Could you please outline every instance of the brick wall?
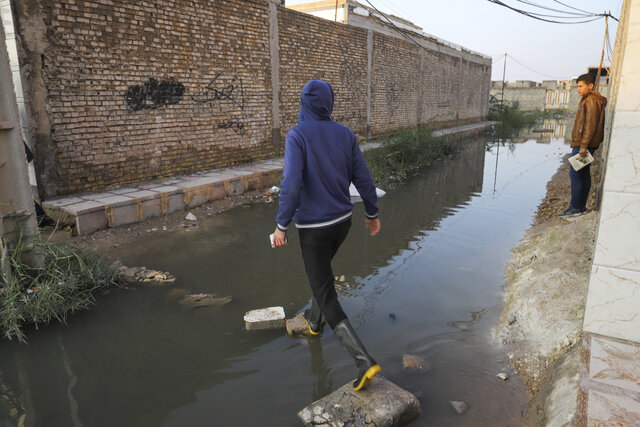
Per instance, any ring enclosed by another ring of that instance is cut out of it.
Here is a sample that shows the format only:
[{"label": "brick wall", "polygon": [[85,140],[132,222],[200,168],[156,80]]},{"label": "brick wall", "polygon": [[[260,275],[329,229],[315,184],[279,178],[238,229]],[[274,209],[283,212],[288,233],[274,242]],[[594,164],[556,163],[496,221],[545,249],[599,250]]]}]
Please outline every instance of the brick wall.
[{"label": "brick wall", "polygon": [[373,56],[371,94],[371,130],[373,135],[387,133],[397,128],[417,125],[418,95],[420,72],[420,48],[416,45],[397,38],[375,33],[373,40]]},{"label": "brick wall", "polygon": [[280,107],[283,136],[290,127],[296,126],[300,103],[300,93],[306,82],[312,79],[329,81],[334,90],[334,110],[332,116],[334,120],[351,128],[360,139],[366,138],[367,111],[366,107],[367,85],[367,31],[287,9],[280,8],[278,15],[280,50]]},{"label": "brick wall", "polygon": [[[202,2],[167,0],[129,2],[122,0],[35,0],[14,3],[31,134],[37,157],[36,166],[40,191],[45,198],[167,177],[273,157],[287,130],[296,124],[300,91],[308,79],[329,80],[335,91],[334,119],[352,128],[361,140],[366,139],[368,126],[373,136],[419,122],[438,122],[478,119],[486,115],[490,67],[486,59],[476,56],[471,60],[421,48],[402,39],[336,23],[271,5],[271,25],[276,17],[279,48],[274,51],[270,34],[270,4],[264,0],[233,0]],[[272,54],[277,57],[278,87],[272,82]],[[280,137],[274,131],[274,111],[279,120]],[[278,94],[275,110],[272,98],[275,90]],[[372,59],[371,76],[366,64]]]}]

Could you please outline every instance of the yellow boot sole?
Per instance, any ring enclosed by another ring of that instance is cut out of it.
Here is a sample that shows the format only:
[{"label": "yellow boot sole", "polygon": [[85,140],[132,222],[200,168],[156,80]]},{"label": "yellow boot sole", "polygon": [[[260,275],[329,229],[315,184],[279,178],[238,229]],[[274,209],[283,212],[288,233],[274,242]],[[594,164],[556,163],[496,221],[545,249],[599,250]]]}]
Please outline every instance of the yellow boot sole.
[{"label": "yellow boot sole", "polygon": [[374,376],[381,372],[381,368],[377,363],[368,369],[362,377],[359,383],[352,388],[356,391],[359,391],[368,385],[372,380]]},{"label": "yellow boot sole", "polygon": [[309,333],[314,336],[320,335],[321,334],[321,330],[317,332],[314,332],[311,327],[306,318],[305,321],[308,327]]}]

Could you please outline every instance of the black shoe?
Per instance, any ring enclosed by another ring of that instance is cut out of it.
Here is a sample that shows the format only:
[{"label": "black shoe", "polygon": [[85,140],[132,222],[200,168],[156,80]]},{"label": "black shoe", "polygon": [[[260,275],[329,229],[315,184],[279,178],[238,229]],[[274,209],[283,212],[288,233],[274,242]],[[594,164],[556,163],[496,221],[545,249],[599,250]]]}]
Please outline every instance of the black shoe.
[{"label": "black shoe", "polygon": [[322,314],[320,317],[320,321],[315,321],[311,319],[311,310],[305,310],[304,315],[303,315],[308,326],[309,331],[311,335],[315,336],[319,335],[322,331]]},{"label": "black shoe", "polygon": [[586,213],[586,209],[576,209],[569,207],[569,208],[565,210],[565,211],[558,215],[558,217],[572,217],[581,215],[585,213]]},{"label": "black shoe", "polygon": [[348,319],[344,319],[333,329],[334,333],[353,359],[359,371],[358,377],[353,384],[353,389],[357,391],[362,389],[370,383],[374,376],[378,374],[381,370],[380,366],[369,355],[350,324]]}]

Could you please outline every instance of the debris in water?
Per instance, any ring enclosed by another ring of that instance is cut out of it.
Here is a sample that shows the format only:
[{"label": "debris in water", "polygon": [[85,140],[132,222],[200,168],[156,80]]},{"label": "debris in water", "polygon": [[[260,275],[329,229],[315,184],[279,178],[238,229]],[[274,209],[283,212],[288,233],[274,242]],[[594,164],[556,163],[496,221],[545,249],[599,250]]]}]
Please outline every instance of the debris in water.
[{"label": "debris in water", "polygon": [[150,269],[143,267],[134,267],[130,268],[122,265],[119,270],[119,275],[121,279],[129,283],[159,284],[173,283],[175,281],[175,277],[169,273]]},{"label": "debris in water", "polygon": [[449,402],[454,409],[458,414],[461,414],[465,412],[469,407],[467,403],[463,401],[451,401]]},{"label": "debris in water", "polygon": [[193,213],[189,212],[185,218],[187,220],[192,221],[196,221],[197,219],[197,218]]},{"label": "debris in water", "polygon": [[396,314],[392,312],[390,313],[389,314],[389,318],[394,319],[392,320],[396,320]]},{"label": "debris in water", "polygon": [[280,188],[276,186],[272,186],[269,191],[270,193],[275,194],[279,194],[280,192]]},{"label": "debris in water", "polygon": [[195,309],[195,308],[210,307],[214,306],[219,307],[224,305],[232,301],[232,297],[219,297],[215,294],[208,294],[203,293],[199,294],[193,294],[184,296],[179,302],[183,307]]},{"label": "debris in water", "polygon": [[504,381],[506,381],[508,379],[508,375],[504,373],[503,374],[502,372],[497,374],[497,377],[503,380]]},{"label": "debris in water", "polygon": [[185,289],[179,288],[174,288],[169,291],[168,296],[171,298],[176,298],[183,297],[189,292]]},{"label": "debris in water", "polygon": [[415,371],[420,372],[428,372],[431,368],[429,363],[421,357],[414,355],[405,354],[402,358],[403,369]]},{"label": "debris in water", "polygon": [[[358,202],[362,201],[360,194],[356,188],[353,183],[351,183],[349,189],[350,195],[352,202]],[[385,191],[381,189],[376,187],[376,197],[381,198],[386,195]]]}]

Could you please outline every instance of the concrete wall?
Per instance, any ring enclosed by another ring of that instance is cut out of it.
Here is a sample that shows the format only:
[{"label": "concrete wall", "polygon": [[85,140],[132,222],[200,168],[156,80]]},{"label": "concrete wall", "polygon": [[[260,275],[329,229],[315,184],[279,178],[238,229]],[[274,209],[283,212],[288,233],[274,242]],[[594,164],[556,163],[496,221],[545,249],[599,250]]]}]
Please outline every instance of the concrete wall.
[{"label": "concrete wall", "polygon": [[607,336],[640,342],[640,250],[640,171],[637,166],[640,162],[640,0],[625,0],[618,29],[610,80],[612,88],[609,98],[606,129],[608,137],[605,141],[603,156],[606,160],[601,211],[591,273],[584,323],[585,331]]},{"label": "concrete wall", "polygon": [[[505,102],[518,102],[520,110],[525,111],[544,110],[546,95],[546,89],[542,88],[509,88],[505,87],[504,92],[504,98]],[[490,94],[500,100],[502,95],[502,89],[491,88]]]},{"label": "concrete wall", "polygon": [[354,129],[361,139],[422,122],[448,122],[480,119],[486,116],[491,60],[476,54],[427,40],[431,49],[421,48],[397,35],[391,36],[295,12],[263,0],[234,0],[198,3],[176,0],[129,2],[121,0],[36,0],[13,3],[30,128],[35,150],[39,189],[45,198],[156,179],[269,158],[277,154],[287,130],[296,124],[300,89],[311,78],[328,80],[336,90],[335,118]]}]

